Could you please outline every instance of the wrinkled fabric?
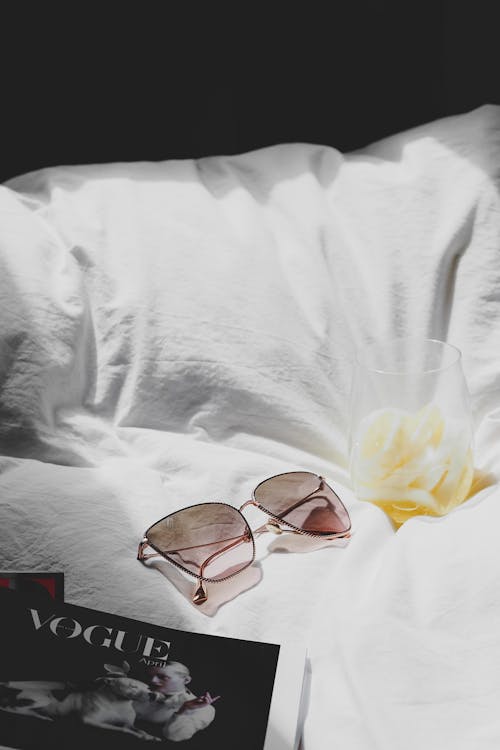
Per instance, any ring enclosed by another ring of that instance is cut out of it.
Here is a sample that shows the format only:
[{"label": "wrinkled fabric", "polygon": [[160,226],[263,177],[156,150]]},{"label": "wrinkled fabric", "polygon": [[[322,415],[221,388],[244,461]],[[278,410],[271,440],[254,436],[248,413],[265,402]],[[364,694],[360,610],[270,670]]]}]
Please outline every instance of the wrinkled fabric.
[{"label": "wrinkled fabric", "polygon": [[[500,691],[500,598],[498,594],[500,495],[496,480],[500,467],[500,107],[489,106],[400,133],[349,155],[315,144],[284,144],[241,155],[194,160],[49,168],[18,177],[0,188],[0,568],[65,570],[67,601],[185,629],[272,641],[299,639],[308,646],[312,672],[303,739],[304,750],[325,750],[333,747],[394,750],[497,748],[500,742],[497,705]],[[374,341],[407,334],[446,340],[460,348],[475,421],[473,497],[445,518],[412,518],[396,532],[382,510],[354,498],[348,474],[349,391],[354,351]],[[208,616],[194,607],[163,575],[136,562],[137,545],[148,526],[171,511],[200,501],[221,500],[240,505],[264,477],[296,468],[322,473],[341,496],[351,515],[354,533],[348,544],[306,552],[280,552],[265,534],[258,540],[256,565],[262,580]]]}]

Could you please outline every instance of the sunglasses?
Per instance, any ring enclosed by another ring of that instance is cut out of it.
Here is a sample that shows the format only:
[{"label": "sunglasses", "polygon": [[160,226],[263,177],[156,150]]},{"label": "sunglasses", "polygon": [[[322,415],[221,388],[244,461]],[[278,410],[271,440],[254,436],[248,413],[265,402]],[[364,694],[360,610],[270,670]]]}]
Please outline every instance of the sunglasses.
[{"label": "sunglasses", "polygon": [[[350,537],[351,524],[348,512],[338,496],[322,477],[310,472],[298,471],[280,474],[264,480],[254,489],[251,499],[238,508],[223,502],[206,502],[190,506],[167,515],[149,527],[139,545],[137,559],[143,562],[159,555],[196,580],[192,601],[198,605],[205,603],[208,598],[205,582],[217,583],[236,576],[251,565],[256,557],[254,535],[268,531],[279,534],[285,531],[326,540]],[[242,513],[243,509],[251,505],[257,507],[269,517],[264,525],[253,531]],[[144,552],[149,547],[155,552]]]}]

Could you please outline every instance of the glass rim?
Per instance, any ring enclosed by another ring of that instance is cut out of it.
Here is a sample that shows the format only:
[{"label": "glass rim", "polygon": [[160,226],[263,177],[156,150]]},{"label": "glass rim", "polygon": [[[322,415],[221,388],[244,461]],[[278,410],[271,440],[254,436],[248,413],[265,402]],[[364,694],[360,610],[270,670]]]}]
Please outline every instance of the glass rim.
[{"label": "glass rim", "polygon": [[388,339],[384,342],[380,341],[374,341],[365,348],[373,350],[386,351],[398,342],[404,342],[408,343],[414,341],[420,345],[437,344],[441,349],[454,354],[452,361],[440,367],[433,367],[417,369],[393,369],[377,367],[373,366],[362,360],[363,352],[357,349],[355,355],[355,361],[357,365],[367,371],[383,375],[424,375],[446,371],[461,361],[462,353],[458,347],[446,341],[433,338],[412,336],[401,336]]}]

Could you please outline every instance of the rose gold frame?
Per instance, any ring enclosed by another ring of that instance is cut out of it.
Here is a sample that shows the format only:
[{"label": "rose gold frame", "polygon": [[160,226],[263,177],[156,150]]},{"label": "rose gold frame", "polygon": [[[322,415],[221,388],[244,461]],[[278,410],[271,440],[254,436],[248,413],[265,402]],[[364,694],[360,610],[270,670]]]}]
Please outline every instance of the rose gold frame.
[{"label": "rose gold frame", "polygon": [[[198,581],[192,597],[193,603],[199,605],[207,601],[208,595],[204,582],[219,583],[234,577],[253,564],[255,557],[255,544],[254,535],[269,531],[276,534],[287,532],[328,540],[350,537],[351,524],[348,512],[341,500],[335,492],[320,475],[305,471],[298,472],[284,472],[262,480],[255,488],[252,493],[252,499],[243,503],[239,508],[223,502],[199,503],[177,510],[159,519],[146,530],[138,548],[137,559],[144,562],[154,557],[161,557]],[[197,507],[202,505],[223,505],[240,514],[246,528],[245,533],[236,537],[199,546],[207,546],[225,541],[232,542],[216,552],[204,561],[200,567],[200,576],[168,556],[169,552],[177,552],[182,550],[162,550],[155,546],[147,537],[149,530],[167,518],[190,508]],[[323,490],[326,485],[344,509],[349,522],[348,528],[344,531],[333,533],[313,532],[304,530],[284,520],[279,516],[272,513],[256,500],[255,493],[262,484],[276,478],[294,473],[309,474],[316,477],[319,482],[319,487],[297,502],[292,508],[287,508],[287,512],[308,500],[312,495]],[[203,570],[212,559],[226,552],[233,547],[245,541],[252,543],[252,558],[236,572],[220,578],[207,577],[203,575]],[[266,514],[269,519],[264,525],[252,531],[242,511],[251,504]],[[149,547],[155,551],[151,553],[145,552],[145,547]]]}]

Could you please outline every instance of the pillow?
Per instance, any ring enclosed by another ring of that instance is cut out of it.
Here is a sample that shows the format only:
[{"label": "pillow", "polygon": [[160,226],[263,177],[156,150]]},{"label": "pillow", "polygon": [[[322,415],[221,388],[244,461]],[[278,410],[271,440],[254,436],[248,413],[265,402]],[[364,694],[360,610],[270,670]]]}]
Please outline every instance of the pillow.
[{"label": "pillow", "polygon": [[448,339],[464,350],[466,372],[479,407],[488,407],[485,389],[497,388],[497,376],[486,367],[486,346],[498,348],[498,313],[492,299],[499,285],[498,226],[492,219],[498,208],[497,178],[500,160],[499,107],[487,107],[423,126],[344,156],[332,148],[306,144],[279,145],[236,156],[192,160],[48,168],[13,179],[2,188],[0,241],[2,328],[0,450],[13,455],[30,455],[61,463],[94,464],[109,455],[126,455],[147,432],[160,430],[264,453],[278,451],[281,444],[324,459],[345,473],[347,461],[348,401],[353,350],[373,340],[408,333]]}]

